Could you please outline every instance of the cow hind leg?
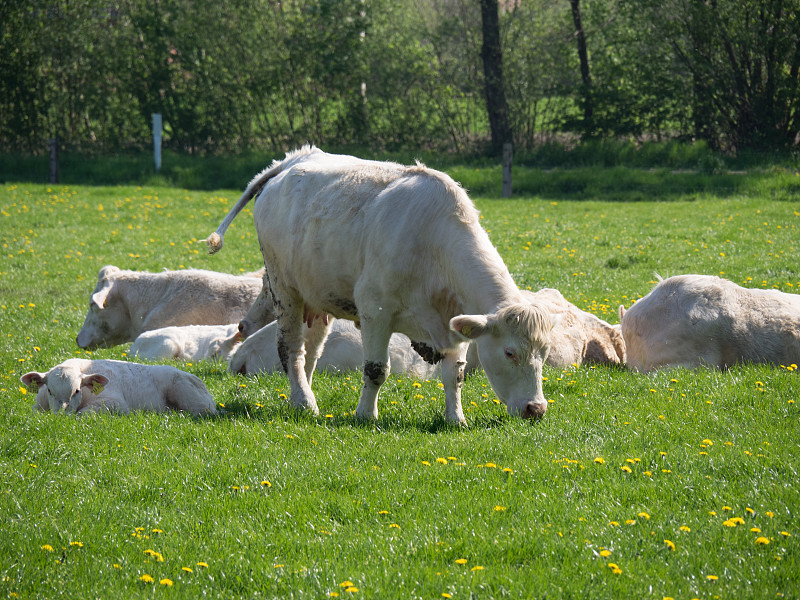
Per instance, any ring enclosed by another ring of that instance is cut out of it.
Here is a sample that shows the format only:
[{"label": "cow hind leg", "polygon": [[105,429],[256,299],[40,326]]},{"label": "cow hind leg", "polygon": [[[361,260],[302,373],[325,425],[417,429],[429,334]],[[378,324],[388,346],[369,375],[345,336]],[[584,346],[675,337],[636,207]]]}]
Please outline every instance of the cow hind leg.
[{"label": "cow hind leg", "polygon": [[298,409],[311,411],[315,416],[320,413],[305,370],[305,351],[303,329],[304,320],[303,315],[304,311],[302,299],[288,296],[288,294],[277,297],[275,304],[278,324],[277,343],[278,354],[281,364],[289,379],[290,387],[290,401],[293,406]]},{"label": "cow hind leg", "polygon": [[355,412],[356,418],[367,419],[377,419],[378,415],[377,401],[380,388],[388,376],[390,369],[390,363],[388,347],[391,335],[391,331],[388,324],[370,319],[361,318],[361,330],[364,360],[364,375],[362,392]]},{"label": "cow hind leg", "polygon": [[186,374],[190,376],[175,377],[170,388],[165,395],[166,408],[188,412],[194,415],[213,414],[217,413],[215,401],[201,380],[194,375]]},{"label": "cow hind leg", "polygon": [[325,315],[313,319],[312,323],[305,333],[305,374],[310,387],[314,371],[318,360],[324,348],[325,342],[332,326],[333,319]]}]

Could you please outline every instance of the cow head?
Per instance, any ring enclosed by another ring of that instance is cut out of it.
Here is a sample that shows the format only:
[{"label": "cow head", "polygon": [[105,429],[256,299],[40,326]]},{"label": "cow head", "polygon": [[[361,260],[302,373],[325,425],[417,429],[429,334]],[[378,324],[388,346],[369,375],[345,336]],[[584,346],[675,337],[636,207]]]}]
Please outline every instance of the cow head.
[{"label": "cow head", "polygon": [[243,338],[247,338],[276,318],[273,308],[273,299],[267,278],[265,276],[264,285],[260,293],[247,313],[239,323],[239,332]]},{"label": "cow head", "polygon": [[105,386],[109,381],[105,376],[98,374],[83,374],[76,368],[63,365],[58,365],[46,373],[30,372],[21,377],[20,381],[27,386],[36,383],[39,389],[35,406],[41,410],[49,410],[55,413],[62,411],[67,412],[76,412],[82,403],[84,387],[99,393],[97,386]]},{"label": "cow head", "polygon": [[89,349],[100,347],[108,347],[131,341],[131,323],[129,310],[116,290],[115,276],[119,271],[118,267],[106,266],[101,269],[98,275],[98,283],[90,298],[89,309],[82,327],[76,338],[76,342],[79,347]]},{"label": "cow head", "polygon": [[548,407],[542,391],[542,368],[549,352],[551,331],[557,319],[536,306],[519,304],[509,306],[489,315],[461,315],[450,320],[450,327],[463,341],[473,341],[476,346],[480,362],[494,391],[502,402],[506,404],[509,414],[527,418],[541,418]]}]

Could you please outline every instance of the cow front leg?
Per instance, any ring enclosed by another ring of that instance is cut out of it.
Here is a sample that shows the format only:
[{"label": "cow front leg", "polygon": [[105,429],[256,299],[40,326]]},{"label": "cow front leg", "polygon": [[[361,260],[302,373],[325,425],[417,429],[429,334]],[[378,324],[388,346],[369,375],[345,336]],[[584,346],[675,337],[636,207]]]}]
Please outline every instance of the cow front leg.
[{"label": "cow front leg", "polygon": [[356,417],[362,419],[377,419],[378,415],[377,401],[380,388],[387,378],[390,371],[390,362],[388,349],[391,332],[386,324],[369,319],[361,318],[361,332],[364,358],[363,377],[363,386],[359,402],[355,412]]},{"label": "cow front leg", "polygon": [[461,344],[457,350],[445,353],[441,366],[441,374],[445,395],[445,415],[447,420],[460,425],[465,425],[466,421],[463,414],[461,400],[461,390],[464,381],[468,344]]},{"label": "cow front leg", "polygon": [[319,410],[305,371],[305,357],[303,327],[303,302],[293,302],[282,300],[280,304],[280,311],[277,319],[278,323],[277,344],[278,353],[281,364],[288,377],[290,386],[290,401],[293,406],[298,409],[311,411],[315,415],[319,415]]}]

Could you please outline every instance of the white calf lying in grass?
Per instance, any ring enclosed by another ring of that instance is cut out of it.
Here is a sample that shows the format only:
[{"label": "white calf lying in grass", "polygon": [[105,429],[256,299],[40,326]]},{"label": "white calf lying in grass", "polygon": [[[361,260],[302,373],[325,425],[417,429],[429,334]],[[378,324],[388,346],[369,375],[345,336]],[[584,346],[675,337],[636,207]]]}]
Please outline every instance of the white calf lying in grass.
[{"label": "white calf lying in grass", "polygon": [[92,411],[108,411],[127,414],[133,411],[163,412],[169,409],[186,411],[195,414],[216,414],[216,408],[212,396],[198,377],[167,365],[147,365],[111,360],[70,359],[44,373],[30,372],[19,378],[26,385],[36,383],[39,387],[34,406],[37,410],[80,414]]},{"label": "white calf lying in grass", "polygon": [[[273,321],[249,337],[236,348],[231,356],[229,370],[234,373],[247,374],[281,371],[282,369],[277,347],[277,321]],[[363,369],[364,357],[361,334],[351,321],[335,320],[316,365],[316,370],[345,371]],[[422,379],[426,379],[435,376],[436,369],[433,365],[426,363],[418,353],[411,347],[410,340],[402,334],[391,334],[389,348],[391,372],[397,374],[404,374]]]},{"label": "white calf lying in grass", "polygon": [[205,359],[220,360],[227,360],[238,338],[238,323],[227,325],[203,325],[166,327],[144,332],[139,335],[131,346],[130,355],[153,360],[167,359],[188,360],[201,360]]}]

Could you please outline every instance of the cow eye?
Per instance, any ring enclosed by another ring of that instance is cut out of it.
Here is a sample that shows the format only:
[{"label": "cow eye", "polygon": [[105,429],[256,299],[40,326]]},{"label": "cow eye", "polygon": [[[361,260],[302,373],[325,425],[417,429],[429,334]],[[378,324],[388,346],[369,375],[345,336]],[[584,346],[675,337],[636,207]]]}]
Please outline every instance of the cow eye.
[{"label": "cow eye", "polygon": [[516,362],[517,358],[517,354],[515,350],[508,347],[504,349],[504,353],[506,357],[508,359]]}]

